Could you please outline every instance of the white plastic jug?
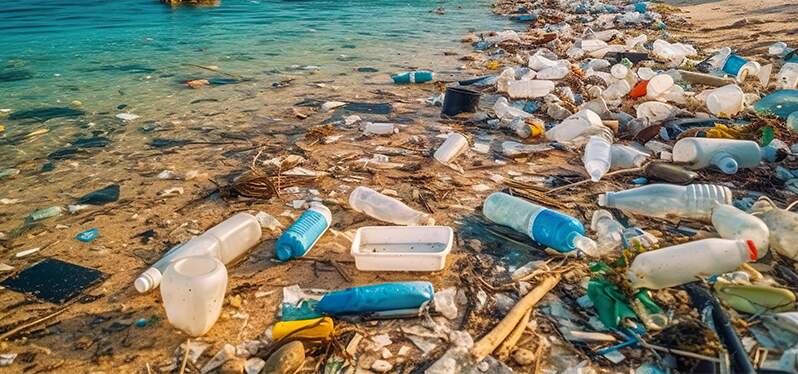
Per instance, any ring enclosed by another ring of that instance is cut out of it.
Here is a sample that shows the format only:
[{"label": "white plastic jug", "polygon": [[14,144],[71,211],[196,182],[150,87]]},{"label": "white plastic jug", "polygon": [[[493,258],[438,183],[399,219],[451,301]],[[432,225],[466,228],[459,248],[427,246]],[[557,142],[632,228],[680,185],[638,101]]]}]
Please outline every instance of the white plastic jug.
[{"label": "white plastic jug", "polygon": [[735,174],[739,168],[751,168],[759,165],[762,158],[761,151],[757,143],[753,141],[731,139],[709,138],[690,138],[680,139],[673,148],[673,161],[680,163],[689,163],[691,168],[698,169],[715,166],[727,174]]},{"label": "white plastic jug", "polygon": [[256,217],[246,213],[239,213],[208,230],[204,233],[191,239],[185,243],[172,248],[155,263],[135,280],[134,285],[138,292],[143,293],[152,290],[160,284],[163,273],[170,264],[178,259],[190,256],[208,256],[216,258],[226,264],[241,256],[260,241],[261,235],[261,226]]},{"label": "white plastic jug", "polygon": [[599,195],[598,202],[599,206],[610,208],[616,208],[630,213],[663,218],[671,217],[682,218],[691,218],[705,221],[709,221],[712,210],[717,204],[732,204],[732,192],[728,187],[716,185],[700,184],[694,184],[685,186],[666,184],[652,184],[618,192],[609,192]]},{"label": "white plastic jug", "polygon": [[755,261],[758,257],[758,251],[752,241],[719,239],[714,238],[695,241],[642,253],[635,257],[626,275],[634,288],[662,289],[679,285],[698,280],[702,276],[707,276],[721,274],[736,270],[741,264],[751,261]]},{"label": "white plastic jug", "polygon": [[434,219],[428,214],[417,211],[409,207],[399,200],[385,195],[367,187],[361,186],[353,190],[349,198],[349,205],[356,211],[361,212],[381,221],[393,223],[399,225],[430,225],[434,224]]},{"label": "white plastic jug", "polygon": [[751,240],[758,250],[759,259],[766,254],[769,246],[769,240],[770,232],[764,221],[731,205],[719,205],[713,208],[711,218],[712,224],[720,236],[725,239],[744,240]]},{"label": "white plastic jug", "polygon": [[659,74],[650,79],[646,87],[646,92],[647,98],[652,99],[658,98],[662,96],[666,93],[674,86],[674,82],[673,78],[669,75],[665,74]]},{"label": "white plastic jug", "polygon": [[448,164],[455,158],[468,148],[468,140],[461,134],[452,132],[449,135],[442,145],[437,149],[433,156],[438,161],[444,164]]},{"label": "white plastic jug", "polygon": [[649,156],[648,154],[630,146],[619,144],[612,144],[611,149],[611,169],[623,169],[639,167],[644,163]]},{"label": "white plastic jug", "polygon": [[708,109],[713,115],[730,117],[735,115],[744,109],[744,99],[745,95],[741,88],[735,84],[731,84],[709,91],[705,98],[705,102]]},{"label": "white plastic jug", "polygon": [[220,315],[227,285],[227,272],[223,263],[215,258],[207,256],[189,256],[177,260],[171,263],[164,273],[161,289],[161,294],[164,306],[169,323],[175,327],[194,337],[203,335],[212,327]]},{"label": "white plastic jug", "polygon": [[586,145],[583,157],[584,166],[588,174],[593,182],[597,182],[609,171],[611,164],[611,147],[613,138],[611,130],[606,129],[599,135],[590,136]]},{"label": "white plastic jug", "polygon": [[604,127],[600,117],[595,113],[588,109],[584,109],[568,117],[560,123],[544,133],[547,139],[563,143],[571,141],[579,137],[584,136],[586,132]]},{"label": "white plastic jug", "polygon": [[537,98],[545,96],[553,91],[555,87],[554,82],[547,80],[520,80],[518,81],[514,81],[508,82],[508,93],[511,98]]}]

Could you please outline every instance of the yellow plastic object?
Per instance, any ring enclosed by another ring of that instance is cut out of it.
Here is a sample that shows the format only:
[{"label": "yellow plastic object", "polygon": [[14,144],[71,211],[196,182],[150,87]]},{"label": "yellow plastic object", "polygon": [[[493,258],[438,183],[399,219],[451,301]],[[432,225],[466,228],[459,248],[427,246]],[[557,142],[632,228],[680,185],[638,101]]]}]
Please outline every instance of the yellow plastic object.
[{"label": "yellow plastic object", "polygon": [[0,125],[0,133],[4,132],[5,130],[5,126],[1,124]]},{"label": "yellow plastic object", "polygon": [[796,298],[792,291],[785,289],[766,286],[750,285],[740,285],[732,284],[727,282],[719,281],[714,286],[718,298],[732,308],[738,311],[751,314],[757,314],[765,311],[778,312],[782,312],[794,310]]},{"label": "yellow plastic object", "polygon": [[287,337],[293,338],[316,339],[326,339],[330,337],[334,330],[334,321],[329,317],[318,318],[306,320],[288,321],[277,322],[272,329],[272,337],[275,342]]},{"label": "yellow plastic object", "polygon": [[545,131],[545,125],[542,121],[538,120],[532,120],[528,119],[527,118],[526,123],[530,128],[530,136],[531,138],[535,138],[539,137],[543,135]]},{"label": "yellow plastic object", "polygon": [[490,70],[496,70],[502,67],[502,65],[499,61],[495,60],[489,60],[485,65],[486,68]]}]

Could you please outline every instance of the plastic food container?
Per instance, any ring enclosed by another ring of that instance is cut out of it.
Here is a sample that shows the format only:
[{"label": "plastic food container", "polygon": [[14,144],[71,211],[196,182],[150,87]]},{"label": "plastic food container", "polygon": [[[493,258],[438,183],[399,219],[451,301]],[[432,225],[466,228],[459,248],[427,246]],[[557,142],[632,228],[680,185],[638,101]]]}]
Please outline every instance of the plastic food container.
[{"label": "plastic food container", "polygon": [[356,269],[363,271],[438,271],[444,269],[446,257],[452,249],[453,231],[449,226],[371,226],[358,229],[352,242],[351,253],[355,259]]}]

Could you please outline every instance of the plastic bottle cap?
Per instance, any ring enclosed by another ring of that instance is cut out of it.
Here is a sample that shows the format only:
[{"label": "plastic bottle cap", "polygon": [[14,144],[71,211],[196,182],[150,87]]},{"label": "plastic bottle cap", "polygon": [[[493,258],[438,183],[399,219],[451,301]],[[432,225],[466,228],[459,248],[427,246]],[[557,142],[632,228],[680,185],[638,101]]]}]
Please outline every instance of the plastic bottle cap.
[{"label": "plastic bottle cap", "polygon": [[608,201],[609,199],[606,193],[602,194],[601,193],[598,197],[598,205],[601,206],[605,207],[608,206]]},{"label": "plastic bottle cap", "polygon": [[153,289],[159,285],[162,279],[162,275],[160,271],[156,269],[151,267],[141,274],[134,282],[134,286],[139,293],[144,293],[149,291]]},{"label": "plastic bottle cap", "polygon": [[759,258],[758,253],[757,247],[756,246],[752,240],[746,240],[746,242],[748,249],[749,253],[749,257],[751,261],[755,261]]},{"label": "plastic bottle cap", "polygon": [[738,165],[737,161],[733,158],[729,156],[726,156],[719,159],[716,164],[719,169],[726,174],[736,174],[738,170]]}]

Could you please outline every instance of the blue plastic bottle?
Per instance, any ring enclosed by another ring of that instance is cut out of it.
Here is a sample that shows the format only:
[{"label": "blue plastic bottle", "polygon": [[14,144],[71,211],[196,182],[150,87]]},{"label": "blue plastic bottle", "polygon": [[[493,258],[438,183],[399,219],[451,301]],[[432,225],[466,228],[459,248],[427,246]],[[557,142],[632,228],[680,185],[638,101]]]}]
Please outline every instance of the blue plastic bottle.
[{"label": "blue plastic bottle", "polygon": [[490,220],[498,224],[510,227],[519,232],[526,234],[536,242],[561,252],[569,252],[577,248],[589,254],[595,253],[596,245],[593,240],[584,236],[585,230],[581,222],[574,218],[556,211],[537,205],[523,199],[499,192],[489,195],[483,205],[483,214]]},{"label": "blue plastic bottle", "polygon": [[405,72],[392,76],[393,81],[398,84],[415,83],[421,83],[431,81],[433,80],[433,73],[429,71],[417,70],[418,71]]},{"label": "blue plastic bottle", "polygon": [[275,244],[275,255],[280,261],[284,261],[303,256],[310,250],[329,227],[331,223],[332,217],[330,210],[320,203],[313,203],[310,208],[303,213],[280,237]]},{"label": "blue plastic bottle", "polygon": [[330,292],[324,295],[317,305],[316,310],[328,315],[336,316],[341,315],[351,315],[392,310],[417,309],[432,300],[434,293],[432,283],[424,281],[386,283],[369,285]]}]

